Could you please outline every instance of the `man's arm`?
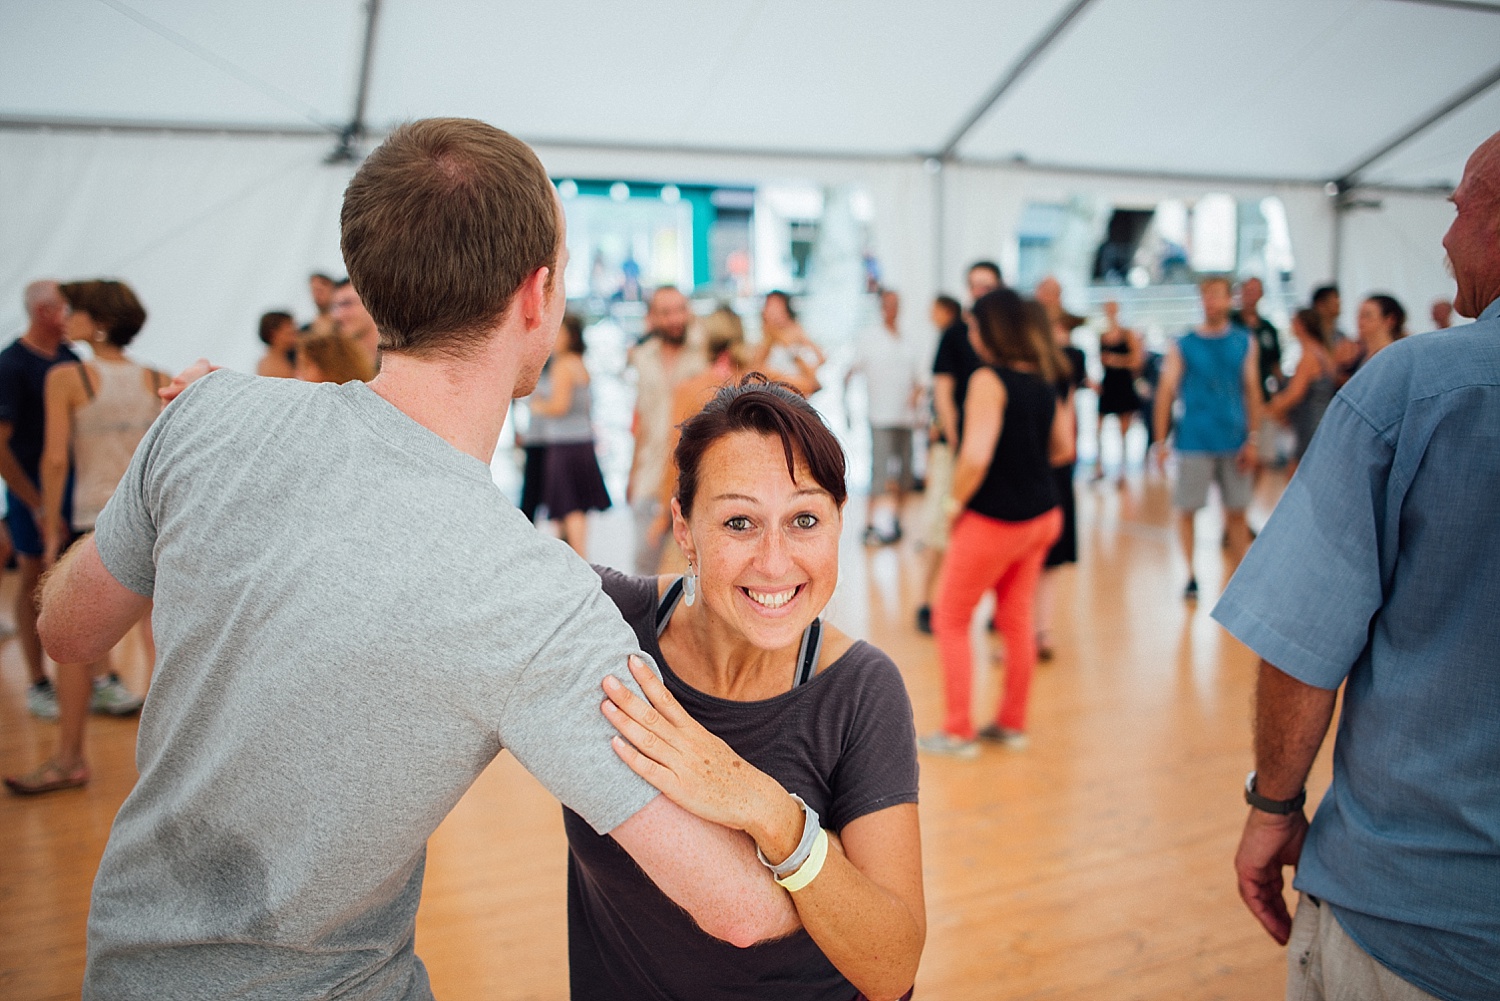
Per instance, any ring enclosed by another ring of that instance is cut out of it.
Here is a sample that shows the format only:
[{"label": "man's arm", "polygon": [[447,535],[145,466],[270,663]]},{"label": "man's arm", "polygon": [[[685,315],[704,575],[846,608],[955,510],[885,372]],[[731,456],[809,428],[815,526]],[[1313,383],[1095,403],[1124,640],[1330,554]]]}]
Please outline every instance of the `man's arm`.
[{"label": "man's arm", "polygon": [[1247,424],[1247,438],[1241,450],[1239,460],[1241,465],[1251,469],[1258,463],[1259,455],[1257,447],[1262,411],[1262,391],[1260,382],[1258,357],[1254,338],[1250,338],[1242,371],[1242,384]]},{"label": "man's arm", "polygon": [[111,575],[99,555],[92,535],[73,547],[43,579],[38,629],[44,649],[57,663],[89,663],[103,658],[148,609],[150,599],[127,588]]},{"label": "man's arm", "polygon": [[34,510],[40,510],[42,503],[40,488],[26,473],[12,451],[10,445],[13,429],[12,422],[0,422],[0,477],[9,489],[26,504]]},{"label": "man's arm", "polygon": [[955,391],[956,381],[954,375],[947,373],[934,373],[932,385],[934,406],[941,429],[951,449],[958,449],[958,427]]},{"label": "man's arm", "polygon": [[[1261,660],[1256,693],[1255,734],[1256,792],[1272,800],[1291,800],[1303,790],[1310,768],[1327,734],[1338,692],[1308,685],[1285,674],[1267,661]],[[1305,810],[1286,815],[1268,813],[1251,807],[1234,861],[1239,892],[1247,907],[1279,944],[1286,944],[1292,921],[1283,896],[1283,867],[1297,864],[1308,827]]]},{"label": "man's arm", "polygon": [[649,877],[672,901],[682,907],[707,934],[741,948],[789,934],[802,926],[789,894],[775,883],[768,869],[757,860],[755,842],[745,833],[700,819],[663,795],[659,795],[610,833]]},{"label": "man's arm", "polygon": [[1178,350],[1174,344],[1169,350],[1164,361],[1156,392],[1154,406],[1154,437],[1158,450],[1158,456],[1164,458],[1167,448],[1166,444],[1171,425],[1171,413],[1182,374],[1182,359]]}]

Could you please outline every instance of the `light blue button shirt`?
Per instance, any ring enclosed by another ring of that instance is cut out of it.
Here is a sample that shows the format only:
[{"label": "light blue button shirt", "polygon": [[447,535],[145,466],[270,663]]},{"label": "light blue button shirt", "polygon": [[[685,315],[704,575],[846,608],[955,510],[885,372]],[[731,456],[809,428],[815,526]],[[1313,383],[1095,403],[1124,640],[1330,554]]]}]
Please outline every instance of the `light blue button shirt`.
[{"label": "light blue button shirt", "polygon": [[1371,359],[1332,403],[1300,468],[1212,615],[1269,663],[1307,684],[1332,690],[1348,679],[1334,748],[1334,783],[1316,811],[1294,886],[1331,903],[1342,926],[1365,950],[1404,978],[1442,999],[1500,998],[1500,305],[1497,299],[1473,325],[1398,341]]}]

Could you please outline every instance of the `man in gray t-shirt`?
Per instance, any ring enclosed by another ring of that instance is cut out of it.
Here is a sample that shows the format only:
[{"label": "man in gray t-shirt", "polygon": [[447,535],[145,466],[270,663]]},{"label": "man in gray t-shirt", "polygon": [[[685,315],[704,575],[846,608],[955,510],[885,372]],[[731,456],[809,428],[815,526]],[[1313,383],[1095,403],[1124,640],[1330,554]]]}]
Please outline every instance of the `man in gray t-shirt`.
[{"label": "man in gray t-shirt", "polygon": [[713,935],[745,943],[795,928],[793,910],[742,836],[689,816],[634,775],[614,753],[600,706],[604,676],[629,677],[624,661],[638,646],[589,568],[558,541],[540,536],[498,492],[487,469],[509,399],[530,393],[561,318],[564,257],[558,207],[545,173],[525,145],[477,121],[431,120],[402,127],[365,164],[345,195],[345,259],[380,326],[386,362],[377,382],[332,387],[217,373],[190,384],[153,425],[91,538],[60,563],[43,596],[42,635],[55,659],[75,661],[114,642],[153,599],[158,662],[138,737],[139,781],[118,815],[94,885],[85,998],[197,997],[426,999],[432,995],[413,944],[427,837],[502,747],[598,831],[611,833],[653,879]]}]

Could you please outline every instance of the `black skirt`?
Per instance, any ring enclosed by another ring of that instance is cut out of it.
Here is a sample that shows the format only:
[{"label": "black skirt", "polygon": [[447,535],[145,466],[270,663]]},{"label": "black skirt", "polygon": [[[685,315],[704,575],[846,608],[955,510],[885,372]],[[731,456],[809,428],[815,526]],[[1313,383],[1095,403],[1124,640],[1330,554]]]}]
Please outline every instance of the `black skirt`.
[{"label": "black skirt", "polygon": [[576,512],[601,511],[608,509],[611,503],[596,456],[594,443],[590,441],[547,445],[541,502],[549,519],[557,520]]},{"label": "black skirt", "polygon": [[1105,367],[1098,408],[1101,415],[1133,413],[1141,409],[1141,401],[1134,385],[1134,375],[1129,369]]}]

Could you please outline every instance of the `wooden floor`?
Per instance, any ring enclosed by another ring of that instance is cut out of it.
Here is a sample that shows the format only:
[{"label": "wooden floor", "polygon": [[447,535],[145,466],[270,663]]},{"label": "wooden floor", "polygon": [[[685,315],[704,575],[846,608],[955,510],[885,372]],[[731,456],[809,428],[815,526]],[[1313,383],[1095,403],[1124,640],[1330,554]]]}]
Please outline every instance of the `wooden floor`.
[{"label": "wooden floor", "polygon": [[[1259,999],[1281,996],[1284,955],[1245,912],[1236,895],[1230,861],[1245,812],[1239,791],[1250,762],[1248,715],[1256,661],[1207,616],[1225,578],[1216,514],[1200,515],[1202,601],[1195,608],[1178,597],[1185,578],[1165,489],[1158,480],[1137,477],[1126,487],[1079,484],[1081,566],[1062,572],[1057,659],[1040,667],[1032,695],[1032,747],[1023,753],[988,748],[977,762],[923,759],[922,805],[929,934],[916,992],[923,999]],[[565,840],[557,806],[510,757],[501,756],[432,837],[417,943],[439,998],[565,999]],[[94,719],[90,740],[95,780],[88,788],[28,801],[0,795],[0,997],[14,1001],[78,996],[89,888],[114,813],[133,783],[134,720]],[[907,678],[921,731],[935,729],[941,716],[939,671],[933,642],[910,627],[920,588],[919,552],[910,544],[872,552],[859,547],[856,498],[844,536],[843,576],[829,618],[890,652]],[[21,652],[11,639],[0,646],[0,771],[26,768],[49,749],[54,727],[26,716]],[[624,550],[617,520],[596,526],[602,550]],[[1250,520],[1260,524],[1279,484],[1266,482]],[[986,658],[978,661],[986,708],[998,676]],[[1326,759],[1314,770],[1313,798],[1327,786]],[[137,684],[145,671],[133,662],[124,673]]]}]

